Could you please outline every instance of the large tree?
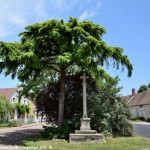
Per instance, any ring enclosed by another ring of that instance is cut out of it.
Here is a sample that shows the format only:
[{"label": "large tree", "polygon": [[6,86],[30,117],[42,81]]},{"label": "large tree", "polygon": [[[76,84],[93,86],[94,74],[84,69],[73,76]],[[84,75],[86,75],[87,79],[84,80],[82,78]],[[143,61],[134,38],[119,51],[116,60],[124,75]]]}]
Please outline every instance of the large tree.
[{"label": "large tree", "polygon": [[59,106],[58,121],[58,125],[61,125],[64,119],[64,115],[65,85],[65,75],[73,69],[76,65],[81,70],[85,70],[93,77],[99,77],[104,78],[107,80],[113,79],[101,68],[105,65],[110,65],[111,58],[118,70],[120,64],[128,69],[128,76],[131,76],[132,72],[132,65],[126,55],[123,55],[123,49],[118,47],[113,47],[109,46],[102,40],[102,36],[105,32],[105,28],[101,27],[101,26],[90,21],[84,21],[80,22],[75,18],[70,18],[68,22],[65,23],[63,20],[50,20],[43,23],[37,23],[26,27],[24,32],[20,33],[21,41],[17,43],[8,43],[0,42],[0,71],[5,70],[5,75],[11,74],[13,78],[16,76],[22,81],[25,82],[30,77],[36,79],[40,73],[44,70],[54,71],[59,73],[57,78],[60,78],[60,93]]}]

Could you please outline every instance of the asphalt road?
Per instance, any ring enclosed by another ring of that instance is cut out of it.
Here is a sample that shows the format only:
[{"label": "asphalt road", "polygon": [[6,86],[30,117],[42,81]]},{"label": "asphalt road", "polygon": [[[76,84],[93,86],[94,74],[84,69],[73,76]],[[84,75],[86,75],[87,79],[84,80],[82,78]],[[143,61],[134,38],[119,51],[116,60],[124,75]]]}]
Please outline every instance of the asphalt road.
[{"label": "asphalt road", "polygon": [[29,139],[33,139],[31,138],[35,137],[40,134],[41,130],[42,132],[43,130],[42,124],[38,123],[33,123],[35,124],[25,125],[23,126],[10,128],[0,129],[0,150],[2,149],[6,150],[7,149],[15,149],[15,147],[16,145],[24,140]]},{"label": "asphalt road", "polygon": [[134,129],[134,131],[135,135],[142,136],[148,138],[150,138],[150,123],[133,123]]}]

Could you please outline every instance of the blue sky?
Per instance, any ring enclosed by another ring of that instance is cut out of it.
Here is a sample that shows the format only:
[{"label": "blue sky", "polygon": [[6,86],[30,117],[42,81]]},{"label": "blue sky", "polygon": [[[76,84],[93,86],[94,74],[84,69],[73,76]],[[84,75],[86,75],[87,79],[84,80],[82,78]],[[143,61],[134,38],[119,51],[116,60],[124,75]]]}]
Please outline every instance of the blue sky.
[{"label": "blue sky", "polygon": [[[134,68],[133,73],[131,78],[127,78],[127,71],[121,72],[121,69],[116,71],[112,69],[107,70],[110,75],[114,76],[119,75],[120,79],[119,86],[123,86],[123,90],[120,92],[124,95],[130,94],[132,88],[138,89],[141,84],[148,84],[150,81],[150,31],[150,0],[99,0],[83,0],[85,1],[77,0],[18,0],[0,0],[0,41],[10,42],[19,41],[18,33],[24,31],[24,27],[28,25],[33,24],[37,22],[42,22],[51,19],[63,19],[67,21],[69,16],[76,17],[80,20],[90,20],[101,25],[106,28],[106,35],[103,36],[104,41],[109,45],[122,47],[124,50],[124,54],[128,55],[129,58]],[[16,79],[12,81],[10,77],[5,78],[2,73],[0,76],[0,88],[4,87],[14,87],[20,82]]]}]

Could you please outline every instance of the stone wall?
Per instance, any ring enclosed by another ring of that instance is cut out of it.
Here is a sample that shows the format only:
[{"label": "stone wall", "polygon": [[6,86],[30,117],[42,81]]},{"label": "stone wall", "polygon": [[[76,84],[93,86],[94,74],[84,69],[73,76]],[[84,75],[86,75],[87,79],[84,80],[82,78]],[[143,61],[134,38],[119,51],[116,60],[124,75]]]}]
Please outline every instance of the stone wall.
[{"label": "stone wall", "polygon": [[145,119],[150,118],[150,105],[143,105],[141,106],[137,106],[131,107],[131,114],[132,118],[144,117]]}]

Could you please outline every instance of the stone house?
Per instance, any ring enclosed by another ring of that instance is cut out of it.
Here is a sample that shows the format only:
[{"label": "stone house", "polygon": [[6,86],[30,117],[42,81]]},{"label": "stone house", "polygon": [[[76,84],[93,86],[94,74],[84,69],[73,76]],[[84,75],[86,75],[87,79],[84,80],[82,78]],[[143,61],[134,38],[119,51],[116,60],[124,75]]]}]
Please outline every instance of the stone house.
[{"label": "stone house", "polygon": [[131,109],[131,114],[132,118],[144,117],[145,119],[150,118],[150,89],[146,91],[140,93],[136,93],[135,89],[132,89],[132,94],[127,96],[124,96],[125,100],[127,100],[127,102],[129,105]]},{"label": "stone house", "polygon": [[[5,96],[6,100],[10,101],[10,103],[16,104],[20,103],[21,104],[30,105],[31,111],[30,109],[30,114],[27,115],[31,117],[29,118],[32,118],[32,121],[35,122],[34,119],[35,121],[35,116],[36,116],[34,112],[35,108],[35,107],[34,103],[23,96],[19,97],[18,90],[20,89],[16,88],[0,88],[0,94],[1,96]],[[12,116],[10,117],[9,115],[9,118],[15,120],[19,121],[20,120],[22,122],[26,122],[24,123],[28,122],[28,118],[26,113],[20,118],[17,117],[19,116],[18,113],[17,108],[15,108],[14,114],[13,118]]]}]

